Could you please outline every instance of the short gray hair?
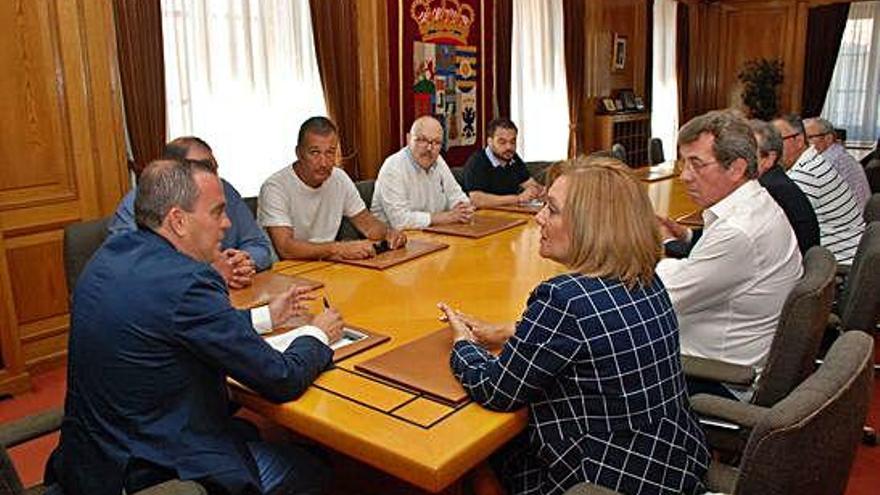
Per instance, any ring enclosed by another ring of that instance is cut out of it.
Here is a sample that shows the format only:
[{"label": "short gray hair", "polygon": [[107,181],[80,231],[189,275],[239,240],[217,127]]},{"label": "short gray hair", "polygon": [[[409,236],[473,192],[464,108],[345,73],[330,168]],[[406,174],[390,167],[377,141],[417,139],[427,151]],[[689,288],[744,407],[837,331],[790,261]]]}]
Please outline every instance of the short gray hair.
[{"label": "short gray hair", "polygon": [[767,122],[757,119],[753,119],[748,121],[749,126],[754,134],[760,139],[757,139],[758,152],[760,156],[766,156],[771,152],[776,152],[776,163],[782,157],[783,151],[783,141],[780,133],[774,126]]},{"label": "short gray hair", "polygon": [[199,188],[194,176],[199,173],[214,174],[210,167],[201,161],[193,160],[175,160],[164,159],[151,162],[143,171],[139,177],[134,208],[136,222],[139,226],[153,230],[160,227],[168,213],[173,207],[177,206],[188,212],[192,212],[199,195]]},{"label": "short gray hair", "polygon": [[757,146],[755,137],[744,118],[728,110],[717,110],[695,117],[685,124],[679,131],[678,146],[690,144],[696,141],[704,134],[709,134],[714,137],[713,150],[714,157],[725,169],[729,169],[732,163],[737,159],[744,159],[747,165],[746,172],[747,177],[752,179],[757,177]]},{"label": "short gray hair", "polygon": [[780,116],[777,120],[783,121],[787,123],[795,132],[806,137],[806,133],[802,118],[797,114],[791,113]]},{"label": "short gray hair", "polygon": [[830,134],[835,133],[835,129],[832,123],[826,119],[818,117],[808,119],[809,122],[814,123],[819,126],[819,131],[823,134]]}]

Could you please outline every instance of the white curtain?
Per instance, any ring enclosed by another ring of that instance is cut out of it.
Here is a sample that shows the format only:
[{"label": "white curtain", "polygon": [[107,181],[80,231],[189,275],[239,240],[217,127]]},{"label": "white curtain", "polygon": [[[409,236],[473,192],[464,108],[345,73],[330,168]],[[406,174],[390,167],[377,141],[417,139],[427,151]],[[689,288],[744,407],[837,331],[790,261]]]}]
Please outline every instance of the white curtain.
[{"label": "white curtain", "polygon": [[511,118],[519,128],[517,147],[520,155],[525,161],[565,159],[568,151],[569,123],[567,94],[564,64],[563,15],[562,0],[514,0],[512,5],[513,15],[511,67]]},{"label": "white curtain", "polygon": [[874,142],[880,135],[880,113],[877,108],[880,103],[880,2],[851,2],[849,14],[833,76],[822,113],[822,115],[836,126],[847,129],[848,141]]},{"label": "white curtain", "polygon": [[298,128],[305,119],[314,115],[327,115],[316,59],[308,0],[162,0],[164,47],[169,138],[185,135],[196,135],[211,144],[218,162],[220,175],[235,186],[244,197],[256,195],[262,182],[272,173],[295,159],[294,150]]},{"label": "white curtain", "polygon": [[679,101],[676,61],[676,14],[677,2],[673,0],[654,0],[653,50],[653,63],[651,135],[662,140],[665,159],[675,159],[677,147],[676,143],[679,124]]}]

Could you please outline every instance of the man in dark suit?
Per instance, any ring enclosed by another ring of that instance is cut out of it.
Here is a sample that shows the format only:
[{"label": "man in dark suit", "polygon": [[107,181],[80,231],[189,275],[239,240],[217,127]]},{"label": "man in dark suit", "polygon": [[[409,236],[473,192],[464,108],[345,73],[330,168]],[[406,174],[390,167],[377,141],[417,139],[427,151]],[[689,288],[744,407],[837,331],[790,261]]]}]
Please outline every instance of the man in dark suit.
[{"label": "man in dark suit", "polygon": [[150,164],[139,180],[134,210],[139,230],[112,237],[99,249],[82,274],[74,291],[69,344],[68,387],[60,442],[47,467],[47,483],[57,482],[67,494],[108,494],[131,493],[171,478],[197,481],[213,493],[319,493],[328,476],[326,464],[294,445],[279,446],[260,441],[255,428],[247,428],[229,415],[227,376],[275,402],[295,400],[331,362],[333,352],[327,344],[341,337],[341,316],[332,309],[315,316],[311,324],[293,330],[301,334],[282,353],[271,348],[253,328],[277,326],[305,313],[306,292],[292,288],[263,307],[247,312],[231,308],[225,281],[212,266],[229,223],[221,181],[204,162],[163,160]]},{"label": "man in dark suit", "polygon": [[758,166],[759,182],[770,194],[785,214],[795,233],[801,253],[804,254],[809,248],[820,244],[820,234],[818,222],[814,211],[806,196],[803,192],[778,163],[783,153],[783,140],[777,129],[768,123],[757,119],[749,120],[749,126],[754,134],[758,144]]}]

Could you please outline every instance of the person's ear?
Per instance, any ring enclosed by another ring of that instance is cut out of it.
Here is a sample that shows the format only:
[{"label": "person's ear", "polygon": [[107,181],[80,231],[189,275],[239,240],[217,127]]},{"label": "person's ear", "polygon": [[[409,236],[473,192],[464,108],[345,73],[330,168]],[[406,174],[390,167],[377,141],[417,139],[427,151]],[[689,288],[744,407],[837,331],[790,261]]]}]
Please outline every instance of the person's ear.
[{"label": "person's ear", "polygon": [[169,230],[179,237],[184,237],[187,232],[187,228],[189,219],[185,211],[178,206],[174,206],[169,211],[166,217]]},{"label": "person's ear", "polygon": [[747,178],[747,168],[748,168],[746,160],[742,158],[738,158],[733,161],[728,169],[728,173],[732,174],[733,177],[738,180],[738,179]]}]

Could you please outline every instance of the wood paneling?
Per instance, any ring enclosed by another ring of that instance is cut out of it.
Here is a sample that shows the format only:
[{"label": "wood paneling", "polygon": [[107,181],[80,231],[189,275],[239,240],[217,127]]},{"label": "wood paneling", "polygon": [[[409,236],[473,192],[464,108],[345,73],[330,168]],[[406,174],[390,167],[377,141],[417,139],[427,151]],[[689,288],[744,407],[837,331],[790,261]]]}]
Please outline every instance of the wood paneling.
[{"label": "wood paneling", "polygon": [[0,231],[5,239],[0,260],[0,279],[7,281],[2,294],[6,320],[15,322],[2,328],[4,365],[11,367],[7,353],[17,354],[18,361],[32,367],[64,358],[67,324],[67,290],[63,272],[62,228],[70,222],[94,218],[111,213],[127,185],[124,141],[111,3],[99,0],[16,0],[0,3],[0,108],[4,124],[0,139]]},{"label": "wood paneling", "polygon": [[[578,124],[587,129],[595,129],[596,109],[599,98],[609,96],[618,89],[633,89],[637,96],[645,97],[645,83],[647,71],[647,10],[652,2],[645,0],[598,0],[586,2],[584,23],[587,61],[585,65],[585,96],[581,110],[582,121]],[[625,68],[621,71],[612,71],[613,38],[615,33],[627,37],[627,58]],[[585,137],[585,149],[590,150],[600,149],[602,145],[593,132],[586,132]]]},{"label": "wood paneling", "polygon": [[710,4],[687,0],[690,8],[689,28],[691,36],[691,45],[689,49],[690,79],[681,83],[686,85],[686,100],[683,104],[685,120],[710,110],[727,107],[743,108],[740,98],[741,86],[736,76],[746,61],[759,58],[780,58],[784,63],[784,81],[780,93],[780,111],[785,112],[800,112],[803,81],[807,19],[809,7],[833,3],[838,3],[845,0],[723,0]]},{"label": "wood paneling", "polygon": [[387,5],[385,0],[361,0],[356,3],[358,51],[359,61],[359,79],[361,87],[359,94],[360,144],[359,157],[362,179],[375,178],[384,159],[394,151],[391,136],[391,125],[389,90],[389,62],[385,51],[379,47],[388,47]]}]

